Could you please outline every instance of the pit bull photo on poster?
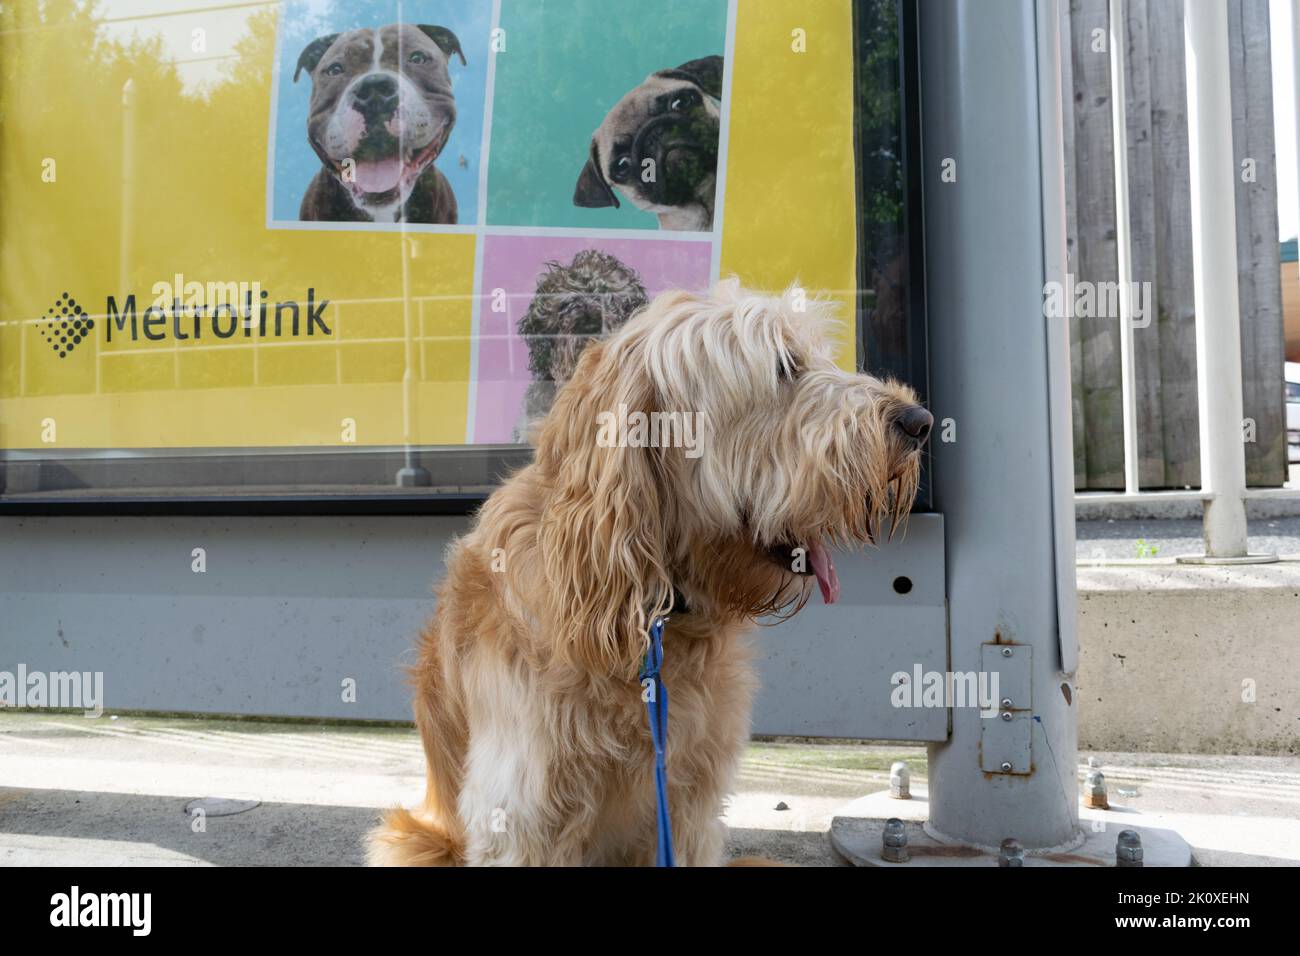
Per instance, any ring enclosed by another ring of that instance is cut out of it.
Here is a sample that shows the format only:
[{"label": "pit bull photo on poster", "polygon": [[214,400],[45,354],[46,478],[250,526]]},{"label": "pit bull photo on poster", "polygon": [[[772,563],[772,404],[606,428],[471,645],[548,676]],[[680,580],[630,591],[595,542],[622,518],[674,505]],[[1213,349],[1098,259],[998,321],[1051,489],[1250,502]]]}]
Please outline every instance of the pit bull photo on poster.
[{"label": "pit bull photo on poster", "polygon": [[452,60],[467,64],[458,36],[444,26],[401,23],[322,36],[309,44],[299,55],[293,78],[295,82],[304,71],[311,77],[311,102],[307,126],[308,142],[323,163],[302,199],[299,218],[305,221],[357,221],[455,224],[458,220],[457,199],[448,179],[435,165],[452,131],[457,116],[450,71]]}]

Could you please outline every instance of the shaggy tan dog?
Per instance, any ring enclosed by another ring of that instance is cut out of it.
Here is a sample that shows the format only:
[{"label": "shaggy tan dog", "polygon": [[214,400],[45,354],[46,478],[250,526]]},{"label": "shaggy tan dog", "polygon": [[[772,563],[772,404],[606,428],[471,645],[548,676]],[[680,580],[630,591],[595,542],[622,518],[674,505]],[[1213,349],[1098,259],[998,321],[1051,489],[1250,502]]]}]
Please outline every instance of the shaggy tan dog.
[{"label": "shaggy tan dog", "polygon": [[[842,371],[834,364],[826,336],[827,305],[750,294],[730,279],[707,295],[665,292],[608,340],[589,346],[538,432],[536,457],[487,500],[472,531],[451,547],[434,617],[423,634],[414,671],[415,715],[427,758],[427,794],[418,811],[391,810],[370,839],[370,861],[395,864],[646,865],[655,857],[653,751],[638,677],[651,620],[679,602],[665,630],[663,679],[671,702],[667,754],[672,828],[679,865],[719,865],[724,859],[725,828],[719,818],[747,737],[755,680],[747,635],[757,616],[794,614],[807,600],[815,577],[827,602],[839,594],[829,546],[868,543],[905,516],[916,490],[919,454],[933,420],[908,387]],[[699,414],[698,448],[675,447],[667,413]],[[660,428],[637,428],[635,412],[659,413]],[[633,423],[610,441],[609,416]]]}]

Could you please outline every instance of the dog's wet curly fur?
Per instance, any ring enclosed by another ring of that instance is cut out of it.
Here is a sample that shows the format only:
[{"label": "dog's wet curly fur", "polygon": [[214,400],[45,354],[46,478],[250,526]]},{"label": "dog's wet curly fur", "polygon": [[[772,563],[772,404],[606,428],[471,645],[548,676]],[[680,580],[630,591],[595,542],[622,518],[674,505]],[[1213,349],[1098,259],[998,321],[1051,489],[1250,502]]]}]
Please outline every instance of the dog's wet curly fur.
[{"label": "dog's wet curly fur", "polygon": [[[725,855],[722,807],[748,736],[754,678],[747,635],[759,615],[793,613],[808,599],[812,581],[788,558],[802,548],[812,554],[825,595],[830,546],[862,546],[898,524],[912,504],[929,417],[908,387],[841,370],[831,358],[824,305],[750,293],[730,279],[707,294],[666,292],[606,340],[588,346],[539,431],[535,462],[515,474],[484,505],[471,531],[451,547],[435,614],[422,636],[413,676],[416,718],[427,760],[427,791],[422,807],[389,811],[369,842],[372,862],[406,864],[652,864],[656,837],[652,747],[638,676],[649,620],[668,611],[676,589],[690,610],[673,614],[665,631],[663,678],[672,702],[667,755],[672,830],[680,863],[715,866]],[[689,458],[681,448],[597,442],[597,417],[620,408],[646,412],[699,412],[704,422],[702,455]]]}]

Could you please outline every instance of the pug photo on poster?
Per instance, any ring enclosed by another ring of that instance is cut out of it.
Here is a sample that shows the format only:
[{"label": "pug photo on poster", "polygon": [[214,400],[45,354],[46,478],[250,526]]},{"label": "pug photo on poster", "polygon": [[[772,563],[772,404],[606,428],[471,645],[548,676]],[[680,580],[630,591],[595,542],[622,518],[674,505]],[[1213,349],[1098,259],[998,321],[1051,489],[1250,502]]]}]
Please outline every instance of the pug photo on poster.
[{"label": "pug photo on poster", "polygon": [[592,135],[588,158],[577,180],[572,202],[580,208],[619,207],[620,196],[637,208],[657,215],[660,230],[710,231],[713,226],[719,144],[724,57],[715,55],[696,59],[653,73],[621,97]]}]

